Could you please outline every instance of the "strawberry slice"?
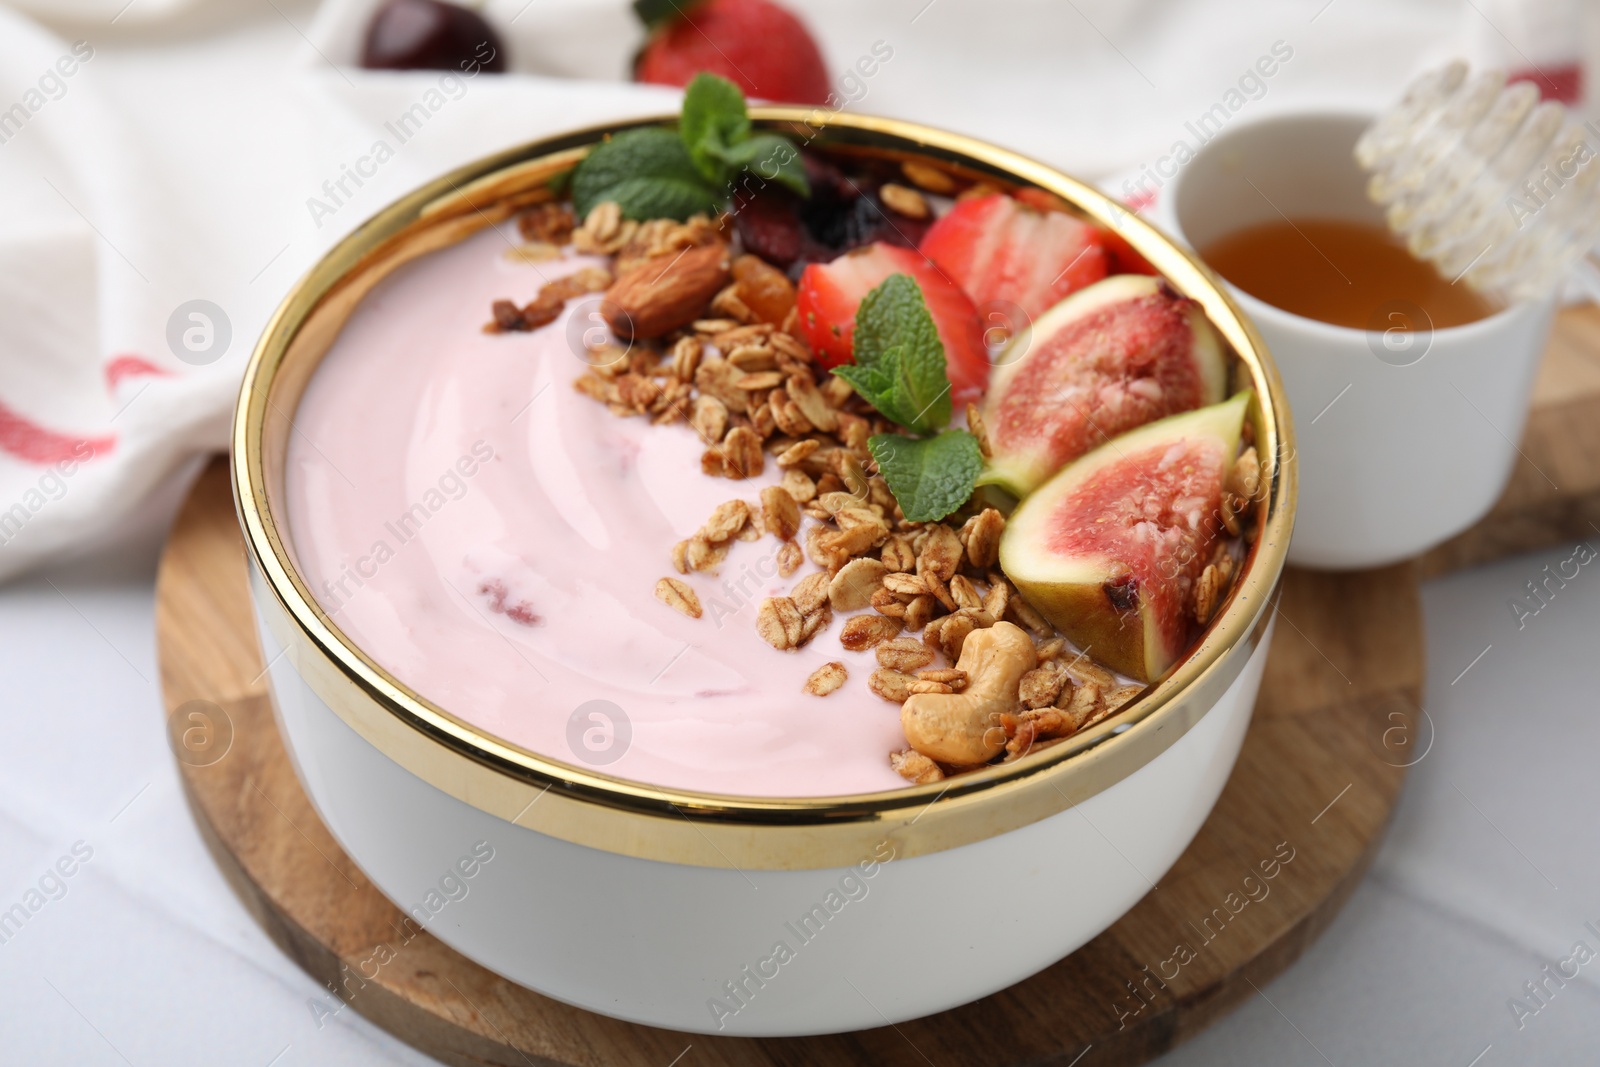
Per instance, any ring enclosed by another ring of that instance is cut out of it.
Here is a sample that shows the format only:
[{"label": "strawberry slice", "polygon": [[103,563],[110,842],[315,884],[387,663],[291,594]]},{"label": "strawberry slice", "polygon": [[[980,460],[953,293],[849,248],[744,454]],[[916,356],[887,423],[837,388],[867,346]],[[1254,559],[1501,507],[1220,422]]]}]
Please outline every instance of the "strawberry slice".
[{"label": "strawberry slice", "polygon": [[1060,211],[1042,211],[999,192],[958,202],[930,228],[919,249],[962,287],[975,302],[1007,301],[1020,307],[1031,320],[1038,317],[1069,294],[1107,276],[1107,258],[1097,229]]},{"label": "strawberry slice", "polygon": [[806,267],[798,286],[797,305],[801,329],[821,362],[829,368],[852,361],[856,309],[865,295],[894,273],[908,274],[917,282],[945,349],[947,369],[956,406],[982,393],[989,375],[989,361],[973,302],[961,288],[917,251],[878,242],[854,250],[825,264],[814,263]]}]

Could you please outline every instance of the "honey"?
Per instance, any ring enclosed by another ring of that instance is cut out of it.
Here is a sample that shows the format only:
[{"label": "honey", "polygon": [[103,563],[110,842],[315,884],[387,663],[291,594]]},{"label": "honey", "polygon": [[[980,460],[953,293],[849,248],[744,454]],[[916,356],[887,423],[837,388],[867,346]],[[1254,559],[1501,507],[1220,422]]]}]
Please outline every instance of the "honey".
[{"label": "honey", "polygon": [[1380,225],[1332,219],[1284,219],[1254,225],[1221,237],[1200,250],[1201,257],[1229,282],[1251,295],[1284,311],[1330,324],[1368,330],[1388,329],[1390,312],[1403,303],[1422,308],[1432,329],[1456,326],[1482,319],[1499,310],[1496,304],[1464,283],[1447,280],[1430,264],[1413,257],[1401,241]]}]

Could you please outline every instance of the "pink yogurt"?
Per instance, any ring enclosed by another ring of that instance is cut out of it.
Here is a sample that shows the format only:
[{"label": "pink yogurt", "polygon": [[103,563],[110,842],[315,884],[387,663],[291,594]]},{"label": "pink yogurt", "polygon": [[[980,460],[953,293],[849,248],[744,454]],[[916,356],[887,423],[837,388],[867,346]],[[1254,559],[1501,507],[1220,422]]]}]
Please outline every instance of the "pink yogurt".
[{"label": "pink yogurt", "polygon": [[[896,706],[870,693],[865,683],[876,661],[840,647],[841,618],[803,649],[780,653],[757,636],[754,617],[763,597],[786,594],[813,566],[783,580],[776,575],[776,539],[735,543],[716,575],[689,574],[706,615],[690,620],[654,598],[656,581],[671,574],[670,548],[699,529],[716,505],[735,496],[752,502],[778,475],[772,463],[762,477],[737,482],[700,474],[701,441],[685,424],[657,427],[640,417],[622,419],[572,387],[586,366],[573,351],[586,301],[572,301],[562,318],[535,333],[484,334],[493,299],[527,301],[544,282],[582,266],[583,259],[528,264],[507,259],[505,233],[492,229],[398,270],[358,306],[315,375],[299,407],[288,453],[287,504],[290,535],[300,568],[326,611],[351,641],[415,692],[476,727],[532,752],[636,781],[709,793],[786,797],[860,793],[904,787],[886,757],[905,746]],[[847,665],[850,681],[824,699],[801,691],[810,673],[834,659]]]}]

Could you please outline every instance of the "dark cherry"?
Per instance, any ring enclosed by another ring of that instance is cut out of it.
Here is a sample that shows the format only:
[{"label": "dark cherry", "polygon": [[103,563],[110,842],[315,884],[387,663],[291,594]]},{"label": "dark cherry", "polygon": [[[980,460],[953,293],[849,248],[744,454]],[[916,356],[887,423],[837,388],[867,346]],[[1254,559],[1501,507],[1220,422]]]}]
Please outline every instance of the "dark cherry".
[{"label": "dark cherry", "polygon": [[751,196],[741,194],[735,198],[734,213],[735,225],[745,250],[781,269],[787,269],[802,253],[806,237],[800,223],[797,211],[799,201],[795,195],[780,187],[770,186]]},{"label": "dark cherry", "polygon": [[819,246],[841,252],[852,246],[852,240],[859,235],[860,226],[856,221],[857,204],[860,198],[859,191],[841,175],[834,181],[826,174],[819,180],[815,174],[809,174],[811,197],[799,205],[798,213],[807,235]]},{"label": "dark cherry", "polygon": [[802,152],[802,161],[813,197],[819,196],[840,200],[853,199],[857,194],[857,184],[846,177],[842,171],[830,161],[812,152]]},{"label": "dark cherry", "polygon": [[863,235],[861,244],[877,241],[904,247],[917,248],[931,223],[930,219],[916,219],[898,214],[884,205],[875,188],[872,192],[863,194],[857,201],[858,225]]},{"label": "dark cherry", "polygon": [[387,0],[375,12],[368,27],[361,60],[362,68],[389,70],[444,70],[472,74],[482,71],[497,73],[506,70],[506,54],[500,36],[478,12],[440,0]]},{"label": "dark cherry", "polygon": [[927,229],[927,221],[908,219],[887,210],[875,192],[863,190],[860,194],[843,201],[815,197],[801,209],[801,218],[809,235],[820,245],[837,255],[854,248],[880,241],[903,247],[915,247]]}]

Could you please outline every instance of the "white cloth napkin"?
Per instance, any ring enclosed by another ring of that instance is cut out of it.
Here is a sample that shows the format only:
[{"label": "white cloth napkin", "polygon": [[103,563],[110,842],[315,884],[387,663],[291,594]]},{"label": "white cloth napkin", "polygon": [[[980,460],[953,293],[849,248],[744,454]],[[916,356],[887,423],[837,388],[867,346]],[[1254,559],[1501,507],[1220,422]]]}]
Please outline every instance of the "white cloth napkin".
[{"label": "white cloth napkin", "polygon": [[[0,12],[0,493],[0,578],[120,535],[154,493],[202,453],[221,449],[245,357],[282,294],[332,243],[399,194],[442,171],[502,146],[594,122],[677,109],[676,92],[625,83],[626,65],[640,38],[625,0],[490,0],[483,10],[504,35],[514,74],[443,79],[436,73],[372,73],[356,69],[362,27],[377,0],[329,0],[318,9],[270,0],[259,6],[221,0],[15,0]],[[1256,114],[1312,102],[1382,103],[1418,69],[1463,46],[1463,19],[1479,16],[1457,0],[1232,0],[1204,3],[1181,0],[792,0],[819,36],[845,107],[939,124],[999,142],[1093,178],[1140,165],[1183,135],[1185,121],[1215,104],[1279,41],[1294,55],[1240,110]],[[426,125],[360,186],[333,200],[326,188],[385,134],[384,125],[424,98],[437,102]],[[893,56],[868,78],[853,68],[881,40]]]}]

